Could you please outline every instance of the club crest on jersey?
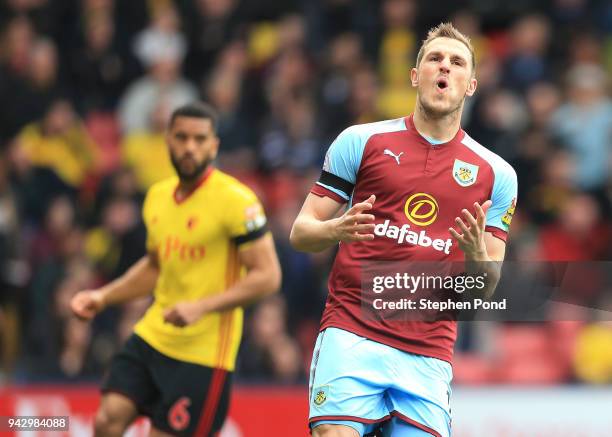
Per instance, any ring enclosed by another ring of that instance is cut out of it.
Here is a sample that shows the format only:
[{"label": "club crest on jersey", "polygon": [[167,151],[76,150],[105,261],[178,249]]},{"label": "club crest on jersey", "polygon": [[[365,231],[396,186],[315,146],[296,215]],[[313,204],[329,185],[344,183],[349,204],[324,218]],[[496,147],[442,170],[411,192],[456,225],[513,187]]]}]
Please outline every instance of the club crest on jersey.
[{"label": "club crest on jersey", "polygon": [[326,385],[315,388],[313,391],[313,397],[312,401],[316,406],[320,406],[324,404],[328,398],[329,396],[329,385]]},{"label": "club crest on jersey", "polygon": [[477,178],[479,166],[462,161],[458,159],[455,159],[454,165],[452,171],[454,180],[462,187],[466,187],[474,184]]},{"label": "club crest on jersey", "polygon": [[193,216],[189,218],[186,224],[186,226],[188,230],[192,230],[196,225],[198,221],[198,218],[194,216]]}]

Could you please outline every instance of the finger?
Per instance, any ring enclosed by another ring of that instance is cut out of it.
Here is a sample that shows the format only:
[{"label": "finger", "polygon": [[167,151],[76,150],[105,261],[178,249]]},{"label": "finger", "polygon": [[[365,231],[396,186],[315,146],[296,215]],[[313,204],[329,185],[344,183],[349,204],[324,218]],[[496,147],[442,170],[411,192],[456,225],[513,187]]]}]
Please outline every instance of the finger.
[{"label": "finger", "polygon": [[464,235],[468,233],[469,233],[469,229],[462,219],[458,217],[456,217],[455,221],[457,225],[460,229]]},{"label": "finger", "polygon": [[481,207],[485,216],[488,210],[492,205],[492,201],[490,199],[486,201],[481,205]]},{"label": "finger", "polygon": [[71,304],[71,308],[74,314],[80,318],[85,320],[89,320],[93,317],[95,313],[90,305],[92,305],[88,302],[84,302],[80,299],[78,299]]},{"label": "finger", "polygon": [[177,315],[174,309],[172,308],[164,311],[164,313],[163,317],[165,322],[169,323],[173,323],[176,319]]},{"label": "finger", "polygon": [[185,321],[181,316],[177,315],[177,316],[172,322],[173,325],[178,327],[182,327],[186,326],[186,322]]},{"label": "finger", "polygon": [[449,228],[449,232],[453,238],[455,238],[457,241],[462,242],[463,240],[463,235],[459,234],[454,228]]},{"label": "finger", "polygon": [[374,235],[372,234],[364,234],[354,233],[354,234],[347,236],[349,237],[345,240],[350,242],[359,241],[370,241],[374,240]]},{"label": "finger", "polygon": [[347,212],[347,214],[353,216],[358,214],[366,210],[372,209],[373,205],[370,203],[366,202],[362,202],[360,203],[354,204],[351,209]]},{"label": "finger", "polygon": [[482,207],[476,202],[474,205],[475,207],[477,219],[477,224],[478,222],[479,227],[482,227],[485,222],[486,218],[486,215]]},{"label": "finger", "polygon": [[353,206],[349,211],[349,213],[354,214],[358,212],[372,208],[374,203],[376,199],[376,195],[370,195],[370,197],[366,200],[353,205]]},{"label": "finger", "polygon": [[82,310],[82,306],[80,304],[77,300],[72,300],[70,306],[71,310],[76,314],[80,314]]},{"label": "finger", "polygon": [[462,213],[465,218],[465,220],[469,226],[476,227],[478,224],[476,220],[472,214],[466,209],[464,209],[463,208]]},{"label": "finger", "polygon": [[165,322],[173,325],[178,327],[182,327],[186,325],[183,317],[175,307],[171,308],[170,308],[165,311],[164,320]]},{"label": "finger", "polygon": [[351,233],[372,233],[376,225],[372,224],[357,224],[352,226],[347,230]]},{"label": "finger", "polygon": [[82,305],[83,300],[80,295],[75,295],[71,300],[70,304],[72,309],[75,310],[79,308],[82,308],[83,304]]},{"label": "finger", "polygon": [[73,309],[74,314],[80,319],[85,321],[90,320],[94,317],[95,313],[93,311],[89,310],[89,311],[85,308],[81,308],[77,309]]},{"label": "finger", "polygon": [[96,313],[95,305],[91,302],[81,308],[81,312],[85,317],[89,318],[93,317]]},{"label": "finger", "polygon": [[375,216],[371,214],[358,214],[352,217],[352,219],[356,222],[354,223],[365,222],[375,221]]}]

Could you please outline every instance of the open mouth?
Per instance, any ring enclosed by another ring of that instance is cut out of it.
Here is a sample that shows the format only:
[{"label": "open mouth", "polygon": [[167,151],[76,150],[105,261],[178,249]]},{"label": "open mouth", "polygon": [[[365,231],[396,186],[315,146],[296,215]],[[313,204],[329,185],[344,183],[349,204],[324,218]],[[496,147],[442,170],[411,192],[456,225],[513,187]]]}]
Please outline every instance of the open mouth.
[{"label": "open mouth", "polygon": [[440,90],[444,90],[444,89],[448,88],[449,84],[447,79],[443,77],[441,77],[436,81],[436,85],[439,91]]}]

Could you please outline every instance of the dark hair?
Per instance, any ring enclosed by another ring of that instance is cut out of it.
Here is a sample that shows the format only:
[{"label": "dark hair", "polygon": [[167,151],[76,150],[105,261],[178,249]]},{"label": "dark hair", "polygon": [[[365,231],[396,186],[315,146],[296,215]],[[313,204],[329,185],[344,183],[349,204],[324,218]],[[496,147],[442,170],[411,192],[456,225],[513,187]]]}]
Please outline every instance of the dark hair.
[{"label": "dark hair", "polygon": [[216,110],[211,105],[201,102],[193,102],[179,107],[172,112],[169,122],[169,127],[172,127],[176,118],[179,117],[187,117],[207,119],[210,120],[214,131],[216,132],[218,116]]}]

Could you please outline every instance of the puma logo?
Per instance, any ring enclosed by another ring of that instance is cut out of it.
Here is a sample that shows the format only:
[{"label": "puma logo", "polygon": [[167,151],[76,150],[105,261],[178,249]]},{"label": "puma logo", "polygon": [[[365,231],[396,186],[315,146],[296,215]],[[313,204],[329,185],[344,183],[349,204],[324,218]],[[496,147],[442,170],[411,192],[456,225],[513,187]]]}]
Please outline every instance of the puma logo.
[{"label": "puma logo", "polygon": [[392,156],[396,161],[399,166],[400,163],[400,159],[401,155],[405,152],[401,152],[397,155],[388,149],[385,149],[383,153],[386,155]]}]

